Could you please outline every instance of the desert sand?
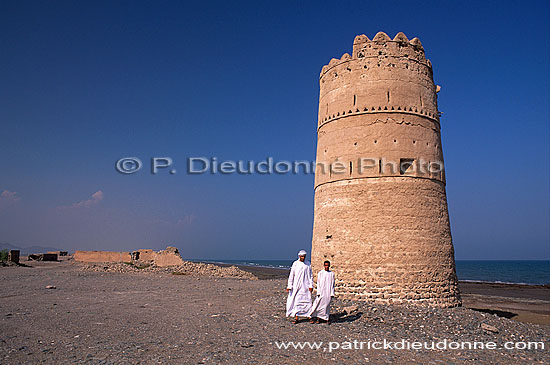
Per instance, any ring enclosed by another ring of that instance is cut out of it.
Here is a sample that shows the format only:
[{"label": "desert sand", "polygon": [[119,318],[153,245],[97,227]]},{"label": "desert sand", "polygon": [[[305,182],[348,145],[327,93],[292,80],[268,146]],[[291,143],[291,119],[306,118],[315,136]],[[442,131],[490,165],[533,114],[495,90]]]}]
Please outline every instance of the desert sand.
[{"label": "desert sand", "polygon": [[[57,262],[32,262],[29,267],[0,267],[1,288],[0,293],[0,362],[4,364],[38,363],[85,363],[98,364],[143,363],[205,364],[216,363],[317,363],[321,361],[344,363],[494,363],[526,362],[531,363],[548,363],[550,359],[547,348],[550,333],[548,287],[508,287],[496,285],[462,283],[464,307],[449,309],[434,309],[410,306],[386,306],[336,299],[333,306],[333,324],[312,325],[306,321],[293,325],[285,316],[285,270],[258,268],[243,268],[257,276],[260,280],[238,277],[240,270],[231,269],[227,274],[233,277],[213,276],[210,270],[198,273],[181,269],[177,276],[168,271],[109,272],[70,261]],[[494,341],[498,347],[508,341],[543,341],[547,350],[528,350],[411,350],[327,349],[328,342],[383,340],[394,341],[405,339],[412,341]],[[276,344],[284,341],[323,341],[320,349],[279,349]],[[526,323],[529,319],[544,324]]]}]

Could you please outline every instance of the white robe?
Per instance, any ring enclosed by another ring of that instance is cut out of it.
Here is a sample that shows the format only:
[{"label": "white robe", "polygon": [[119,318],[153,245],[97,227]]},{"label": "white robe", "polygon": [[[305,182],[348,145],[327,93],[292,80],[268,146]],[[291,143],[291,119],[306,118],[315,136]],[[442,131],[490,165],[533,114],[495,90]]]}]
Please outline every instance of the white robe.
[{"label": "white robe", "polygon": [[317,317],[325,320],[329,319],[330,306],[331,300],[334,295],[335,277],[332,271],[321,270],[318,274],[317,279],[317,296],[314,302],[311,310],[308,314],[309,317]]},{"label": "white robe", "polygon": [[311,267],[309,261],[300,262],[300,260],[296,260],[292,266],[288,280],[287,289],[290,289],[286,305],[286,316],[305,316],[311,311],[311,294],[309,289],[313,287],[313,279]]}]

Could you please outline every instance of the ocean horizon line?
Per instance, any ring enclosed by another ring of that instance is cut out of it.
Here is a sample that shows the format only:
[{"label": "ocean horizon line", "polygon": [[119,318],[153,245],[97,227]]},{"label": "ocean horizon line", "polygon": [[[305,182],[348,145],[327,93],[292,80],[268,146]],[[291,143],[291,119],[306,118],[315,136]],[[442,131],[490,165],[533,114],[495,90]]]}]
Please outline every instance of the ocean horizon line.
[{"label": "ocean horizon line", "polygon": [[[550,260],[456,260],[456,269],[459,282],[529,285],[550,285]],[[291,267],[293,260],[237,259],[188,259],[189,261],[231,265],[236,265],[287,270]]]}]

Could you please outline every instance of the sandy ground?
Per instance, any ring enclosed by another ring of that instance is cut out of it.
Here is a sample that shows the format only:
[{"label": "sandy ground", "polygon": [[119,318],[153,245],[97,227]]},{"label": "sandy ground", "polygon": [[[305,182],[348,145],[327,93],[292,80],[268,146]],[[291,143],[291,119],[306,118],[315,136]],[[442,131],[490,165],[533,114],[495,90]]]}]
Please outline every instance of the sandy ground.
[{"label": "sandy ground", "polygon": [[[304,322],[294,325],[284,316],[285,286],[284,272],[260,269],[256,275],[270,279],[252,280],[160,273],[114,273],[82,271],[80,266],[70,262],[32,263],[32,267],[14,267],[0,268],[0,364],[38,363],[90,363],[94,364],[127,363],[206,363],[310,363],[323,361],[341,363],[519,363],[550,363],[548,352],[550,326],[517,321],[521,316],[515,308],[521,306],[531,315],[548,315],[547,288],[538,288],[541,296],[525,298],[501,288],[493,288],[489,296],[479,293],[482,289],[479,285],[467,284],[464,288],[465,304],[480,310],[461,308],[440,310],[403,306],[380,306],[335,299],[333,308],[334,320],[331,325],[314,325]],[[345,349],[349,342],[390,341],[468,341],[495,342],[497,349],[419,350],[384,349]],[[277,344],[283,341],[314,341],[323,343],[319,349],[278,349]],[[546,349],[512,350],[498,348],[508,341],[543,342]],[[500,310],[505,313],[492,314],[490,310]],[[354,309],[342,310],[349,305],[356,305]],[[518,314],[508,319],[506,313]],[[51,284],[57,289],[45,289]],[[520,288],[524,294],[530,288]],[[484,324],[495,328],[484,329]]]},{"label": "sandy ground", "polygon": [[462,292],[463,304],[465,307],[483,311],[487,313],[494,313],[501,317],[510,318],[520,322],[550,325],[550,286],[546,285],[535,286],[525,285],[503,284],[475,283],[460,283],[460,288]]},{"label": "sandy ground", "polygon": [[[550,285],[529,285],[471,282],[460,282],[459,286],[461,291],[464,307],[491,314],[497,314],[498,316],[508,318],[522,322],[550,325]],[[262,279],[283,279],[287,277],[289,271],[285,269],[279,269],[256,267],[251,267],[238,265],[238,267],[253,274]],[[219,266],[229,266],[221,264]]]}]

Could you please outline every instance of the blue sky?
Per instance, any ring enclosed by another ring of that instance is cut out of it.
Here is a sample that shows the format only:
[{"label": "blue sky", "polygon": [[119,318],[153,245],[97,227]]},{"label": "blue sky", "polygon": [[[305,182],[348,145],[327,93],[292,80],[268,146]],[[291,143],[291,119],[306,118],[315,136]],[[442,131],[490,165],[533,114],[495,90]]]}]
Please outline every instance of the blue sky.
[{"label": "blue sky", "polygon": [[[397,2],[352,1],[330,2],[300,0],[271,2],[95,1],[4,1],[0,3],[0,160],[0,241],[22,246],[39,245],[75,249],[126,250],[176,245],[186,258],[293,259],[298,248],[310,249],[313,218],[313,175],[185,175],[186,157],[203,156],[234,160],[315,160],[319,71],[332,58],[350,52],[355,35],[363,33],[372,38],[381,29],[392,37],[399,31],[420,38],[434,67],[434,81],[442,87],[439,98],[447,179],[447,192],[455,250],[457,259],[550,259],[549,195],[550,5],[549,1],[471,1]],[[144,172],[124,176],[114,171],[115,160],[134,155],[145,161],[154,156],[172,156],[177,174]]]}]

